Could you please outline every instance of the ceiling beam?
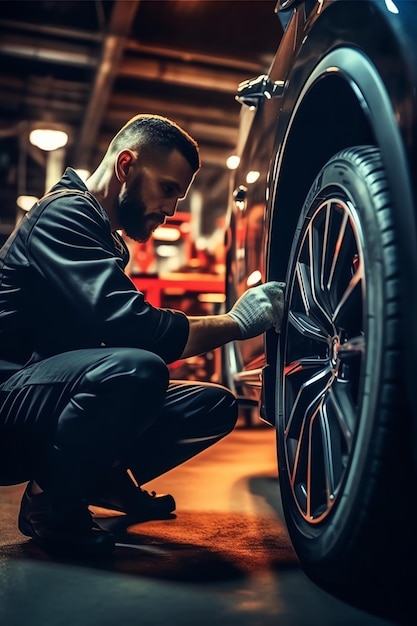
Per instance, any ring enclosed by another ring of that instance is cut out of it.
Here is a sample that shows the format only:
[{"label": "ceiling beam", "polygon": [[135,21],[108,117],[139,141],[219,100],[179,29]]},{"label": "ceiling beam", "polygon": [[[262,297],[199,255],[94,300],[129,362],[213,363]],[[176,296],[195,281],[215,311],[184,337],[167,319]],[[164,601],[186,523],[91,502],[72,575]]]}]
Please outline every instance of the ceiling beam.
[{"label": "ceiling beam", "polygon": [[56,42],[47,39],[35,38],[24,36],[20,36],[6,33],[2,33],[0,41],[0,53],[5,55],[37,61],[48,62],[58,64],[79,66],[93,68],[97,66],[97,58],[92,48],[86,45],[79,45],[62,41]]},{"label": "ceiling beam", "polygon": [[90,41],[96,41],[100,43],[102,40],[102,33],[89,30],[76,29],[74,28],[48,24],[33,23],[24,21],[24,14],[22,17],[22,21],[4,19],[0,19],[0,27],[7,31],[16,30],[20,31],[33,32],[37,35],[41,34],[49,36],[55,36],[61,41],[66,38]]},{"label": "ceiling beam", "polygon": [[[196,120],[218,124],[219,123],[234,128],[238,127],[240,107],[231,96],[231,105],[236,104],[235,110],[226,110],[214,104],[200,105],[196,106],[187,102],[183,99],[163,98],[165,99],[144,95],[136,95],[119,93],[112,95],[109,104],[109,108],[106,117],[117,124],[139,113],[156,113],[171,118],[175,118],[180,117],[187,120]],[[175,96],[175,92],[171,95]]]},{"label": "ceiling beam", "polygon": [[[58,62],[73,64],[84,58],[86,63],[94,65],[96,61],[95,55],[90,55],[88,47],[89,43],[100,43],[103,38],[102,33],[55,26],[12,21],[13,20],[0,20],[0,25],[3,29],[0,45],[0,52],[25,56],[30,56],[34,54],[34,50],[44,51],[45,55]],[[205,65],[232,68],[255,74],[266,70],[272,61],[273,55],[268,55],[264,53],[257,58],[250,60],[235,55],[232,49],[225,55],[220,56],[199,51],[191,51],[177,47],[171,48],[150,44],[145,44],[130,38],[126,45],[126,51],[143,56],[160,57],[179,60],[183,62]],[[36,37],[32,38],[20,35],[11,35],[12,30],[34,32]],[[77,45],[63,42],[65,39],[85,41],[87,45]],[[66,55],[62,59],[53,54],[60,51],[64,46]],[[57,42],[53,43],[49,37],[57,37]],[[40,38],[41,33],[44,37]]]},{"label": "ceiling beam", "polygon": [[216,92],[236,93],[237,87],[240,82],[247,79],[248,75],[247,71],[239,70],[229,70],[221,68],[204,68],[198,65],[191,65],[176,61],[172,61],[161,59],[151,59],[130,57],[125,59],[120,63],[119,76],[139,80],[147,80],[160,82],[209,90]]},{"label": "ceiling beam", "polygon": [[85,167],[89,164],[91,155],[108,103],[115,79],[118,74],[120,62],[126,45],[131,28],[141,0],[132,0],[128,2],[121,0],[116,0],[112,13],[107,34],[104,39],[100,63],[97,70],[91,94],[84,117],[81,131],[77,143],[77,148],[75,152],[75,162],[78,167]]},{"label": "ceiling beam", "polygon": [[[189,54],[172,51],[168,57],[162,56],[163,49],[150,46],[141,46],[128,41],[127,36],[112,34],[111,27],[104,41],[99,62],[93,48],[61,42],[5,35],[0,39],[0,53],[9,56],[69,66],[78,66],[93,70],[98,67],[95,80],[95,88],[103,89],[103,83],[108,83],[110,78],[114,80],[115,74],[137,80],[148,80],[230,93],[235,93],[239,83],[265,70],[261,64],[240,64],[233,58],[226,57],[221,61],[216,57],[199,54]],[[132,10],[140,0],[129,1],[117,0],[114,11],[120,6],[125,11]],[[135,54],[121,58],[127,45]],[[128,15],[125,24],[128,33]],[[136,52],[142,50],[142,55]]]},{"label": "ceiling beam", "polygon": [[267,60],[263,54],[261,59],[251,61],[237,57],[234,57],[232,52],[222,56],[187,50],[176,47],[171,49],[166,47],[149,44],[144,44],[131,38],[128,43],[126,51],[145,56],[161,57],[167,59],[174,59],[191,64],[207,65],[239,70],[241,71],[257,73],[265,70],[265,64],[269,65],[272,62],[273,54]]}]

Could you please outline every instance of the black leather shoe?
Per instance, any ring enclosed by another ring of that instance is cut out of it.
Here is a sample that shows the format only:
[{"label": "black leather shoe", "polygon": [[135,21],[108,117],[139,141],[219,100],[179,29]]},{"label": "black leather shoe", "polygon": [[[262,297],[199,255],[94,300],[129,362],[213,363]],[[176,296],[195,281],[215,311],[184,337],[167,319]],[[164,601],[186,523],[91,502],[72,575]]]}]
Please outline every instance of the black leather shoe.
[{"label": "black leather shoe", "polygon": [[92,491],[88,497],[88,501],[90,505],[123,512],[131,518],[137,521],[146,521],[171,518],[176,506],[175,500],[171,494],[157,494],[153,491],[150,493],[136,485],[126,470],[119,468],[115,468],[109,477],[100,481]]},{"label": "black leather shoe", "polygon": [[23,495],[18,520],[18,527],[21,533],[32,538],[35,542],[47,551],[63,553],[78,556],[100,556],[109,555],[115,548],[114,538],[109,532],[102,529],[94,522],[86,504],[81,503],[79,507],[66,510],[54,510],[45,492],[34,496],[31,492],[31,483],[29,483]]}]

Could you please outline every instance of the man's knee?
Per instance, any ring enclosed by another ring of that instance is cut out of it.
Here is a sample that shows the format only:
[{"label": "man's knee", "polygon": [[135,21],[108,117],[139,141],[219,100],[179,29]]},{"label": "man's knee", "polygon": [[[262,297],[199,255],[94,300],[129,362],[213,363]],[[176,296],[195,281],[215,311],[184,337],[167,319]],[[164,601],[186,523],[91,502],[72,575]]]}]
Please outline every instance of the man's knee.
[{"label": "man's knee", "polygon": [[103,356],[89,368],[79,382],[79,389],[89,388],[100,389],[107,393],[113,388],[116,392],[120,389],[131,389],[133,394],[146,395],[151,393],[163,396],[167,388],[169,376],[167,366],[159,356],[146,350],[125,348],[117,348],[115,349],[103,349]]},{"label": "man's knee", "polygon": [[90,438],[101,437],[103,446],[112,440],[118,445],[127,438],[137,435],[152,424],[157,415],[164,398],[168,381],[168,375],[165,363],[156,355],[142,350],[130,349],[119,349],[111,350],[103,349],[103,355],[86,370],[71,392],[69,402],[61,413],[58,420],[56,434],[59,441],[76,442],[81,431]]},{"label": "man's knee", "polygon": [[235,397],[230,390],[218,384],[201,382],[197,383],[189,383],[173,382],[169,388],[166,407],[171,410],[180,411],[186,422],[191,421],[200,423],[200,427],[211,432],[224,435],[232,431],[236,423],[238,415],[238,405]]},{"label": "man's knee", "polygon": [[238,416],[238,403],[236,398],[229,389],[219,386],[214,386],[212,390],[211,405],[211,411],[218,413],[222,421],[222,423],[227,433],[232,431],[236,424]]},{"label": "man's knee", "polygon": [[[150,352],[138,349],[118,348],[113,350],[103,349],[103,356],[97,361],[91,365],[78,382],[71,395],[73,404],[89,415],[92,424],[96,421],[101,422],[101,429],[106,423],[109,428],[115,428],[122,432],[140,432],[154,421],[164,400],[168,382],[168,371],[165,363],[160,357]],[[76,411],[71,411],[75,418]]]}]

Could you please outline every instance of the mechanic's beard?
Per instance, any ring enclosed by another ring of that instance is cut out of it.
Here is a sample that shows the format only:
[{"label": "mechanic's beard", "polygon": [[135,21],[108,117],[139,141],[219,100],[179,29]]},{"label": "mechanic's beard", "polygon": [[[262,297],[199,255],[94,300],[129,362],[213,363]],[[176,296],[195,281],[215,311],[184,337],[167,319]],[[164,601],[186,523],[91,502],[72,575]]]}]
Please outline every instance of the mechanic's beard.
[{"label": "mechanic's beard", "polygon": [[122,228],[127,235],[127,236],[136,241],[141,242],[145,241],[149,238],[150,234],[149,230],[145,228],[145,220],[144,218],[145,206],[137,201],[133,202],[127,195],[124,198],[120,200],[119,207],[119,217]]},{"label": "mechanic's beard", "polygon": [[138,185],[133,186],[137,188],[132,190],[136,193],[132,193],[128,188],[119,196],[119,210],[118,215],[120,222],[122,228],[129,238],[139,242],[147,241],[155,227],[151,228],[146,217],[146,206],[137,190],[140,180]]}]

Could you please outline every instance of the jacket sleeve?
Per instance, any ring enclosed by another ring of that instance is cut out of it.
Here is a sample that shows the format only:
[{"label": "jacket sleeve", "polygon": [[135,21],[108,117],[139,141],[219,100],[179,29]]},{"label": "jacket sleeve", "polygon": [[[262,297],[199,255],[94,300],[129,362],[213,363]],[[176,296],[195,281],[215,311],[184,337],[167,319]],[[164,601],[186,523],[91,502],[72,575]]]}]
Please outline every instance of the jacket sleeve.
[{"label": "jacket sleeve", "polygon": [[60,304],[59,308],[68,307],[74,317],[75,325],[89,332],[107,346],[128,346],[146,349],[158,354],[168,363],[180,357],[188,338],[189,326],[187,317],[182,312],[153,307],[136,288],[124,271],[125,261],[111,232],[109,221],[104,211],[84,197],[76,196],[64,196],[53,201],[37,217],[31,228],[26,241],[26,253],[33,271],[42,275]]}]

